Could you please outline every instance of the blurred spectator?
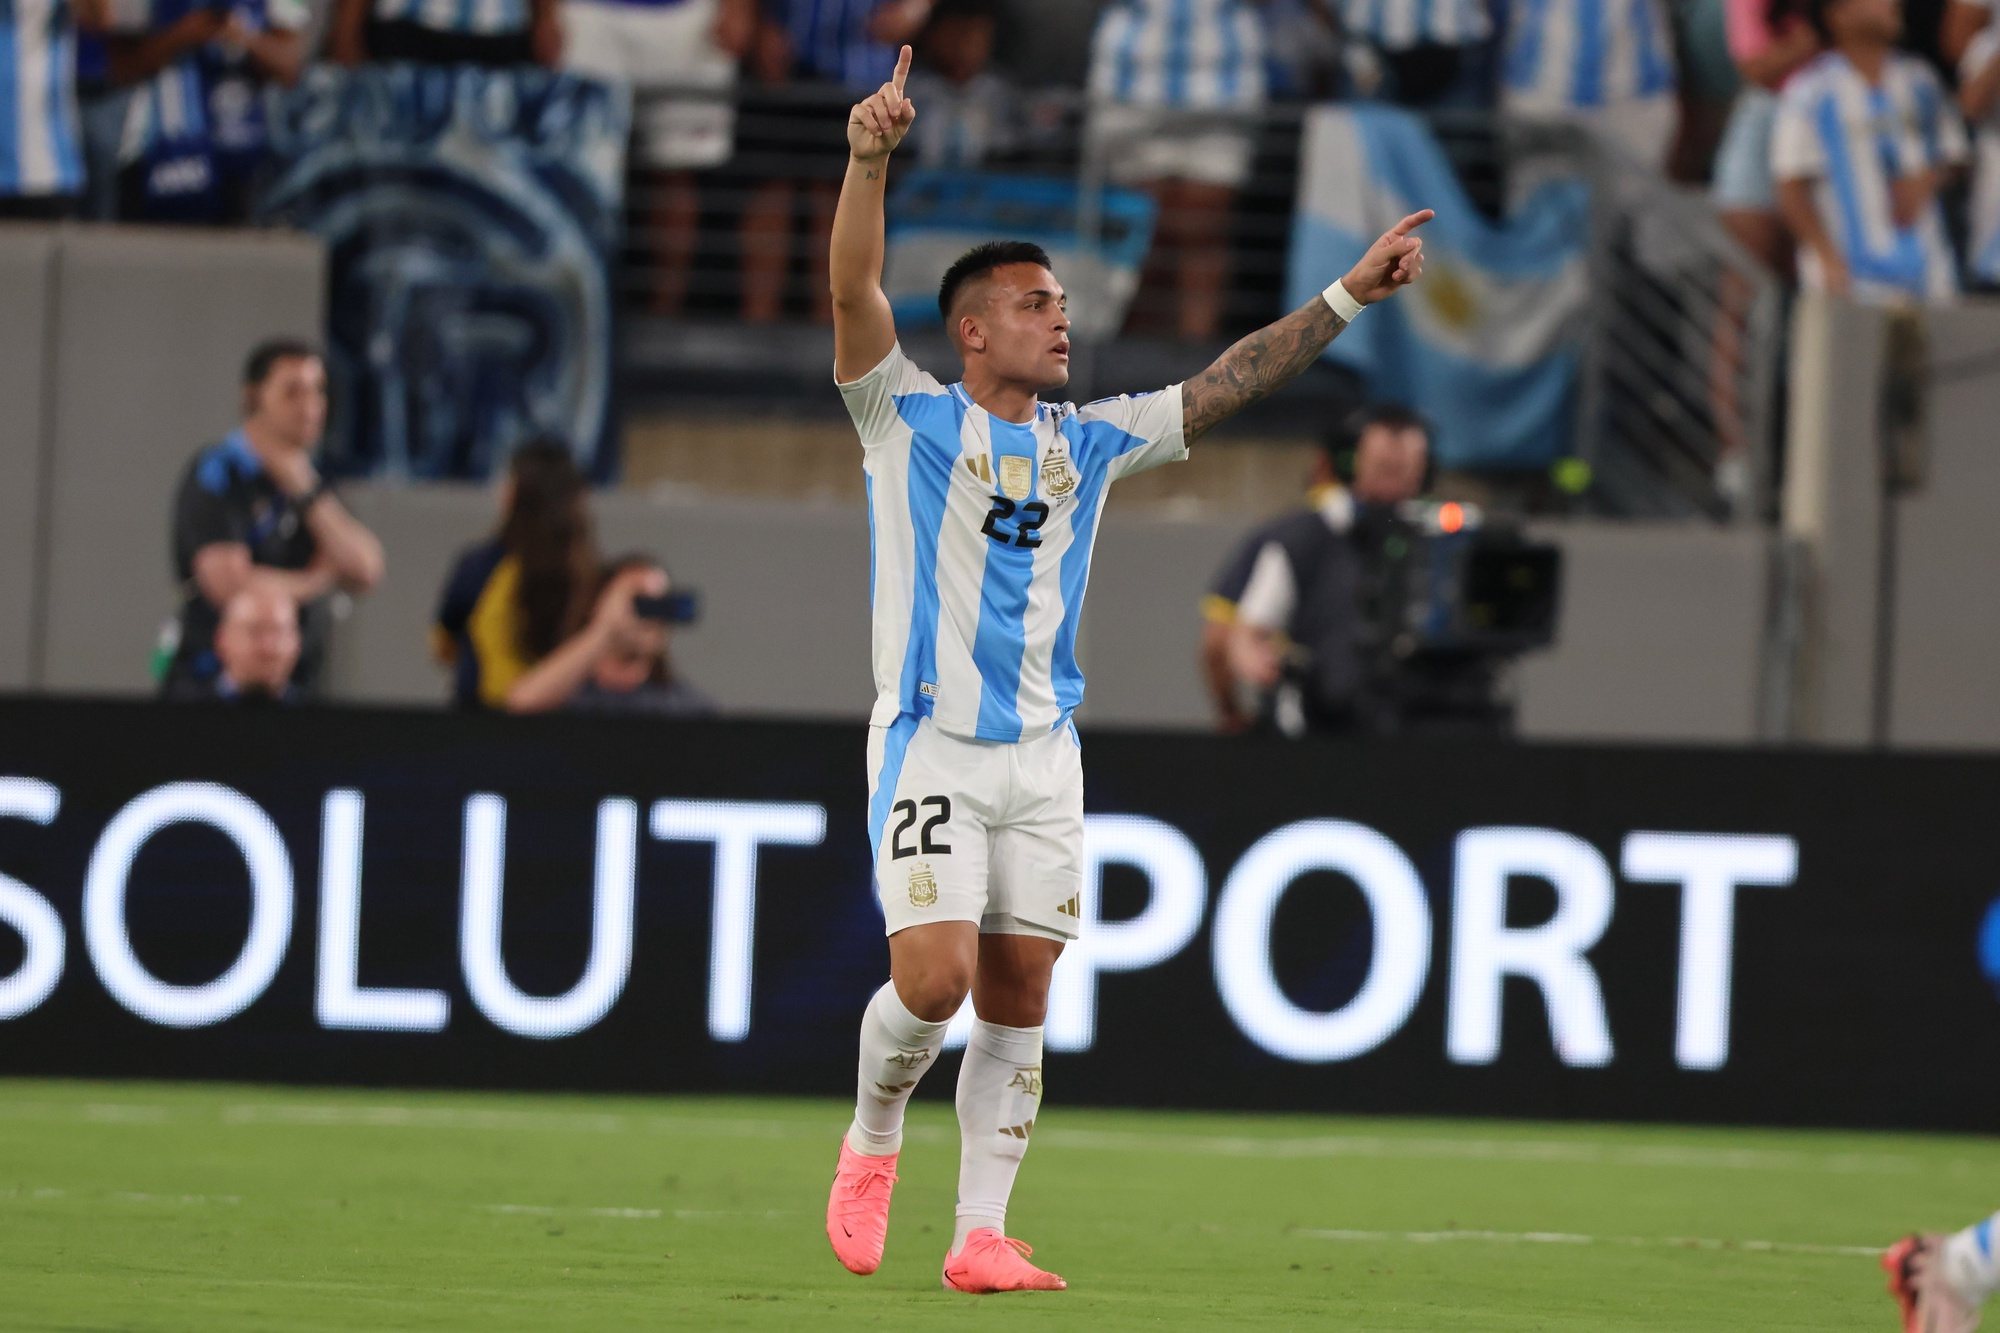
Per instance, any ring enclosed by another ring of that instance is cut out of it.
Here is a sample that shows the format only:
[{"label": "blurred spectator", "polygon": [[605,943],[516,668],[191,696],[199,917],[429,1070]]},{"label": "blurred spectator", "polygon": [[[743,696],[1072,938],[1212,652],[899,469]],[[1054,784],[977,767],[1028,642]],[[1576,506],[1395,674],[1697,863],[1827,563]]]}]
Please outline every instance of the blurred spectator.
[{"label": "blurred spectator", "polygon": [[79,29],[101,30],[105,20],[105,0],[9,0],[0,7],[0,219],[53,220],[74,215],[86,182],[76,84],[76,58]]},{"label": "blurred spectator", "polygon": [[1145,188],[1160,204],[1151,268],[1167,264],[1177,302],[1177,331],[1182,338],[1211,339],[1220,331],[1230,275],[1229,230],[1234,198],[1250,176],[1258,113],[1265,103],[1264,34],[1260,13],[1246,0],[1118,0],[1102,16],[1093,41],[1089,149],[1114,183]]},{"label": "blurred spectator", "polygon": [[1649,168],[1662,169],[1676,130],[1676,69],[1670,35],[1659,0],[1536,0],[1512,5],[1502,65],[1502,109],[1524,119],[1577,121],[1618,146],[1626,155]]},{"label": "blurred spectator", "polygon": [[1383,405],[1356,412],[1339,436],[1329,442],[1320,478],[1348,475],[1347,487],[1325,486],[1316,505],[1270,525],[1242,577],[1241,591],[1227,635],[1227,659],[1232,676],[1262,696],[1264,720],[1288,735],[1303,729],[1328,732],[1382,729],[1377,714],[1386,703],[1372,680],[1368,637],[1373,631],[1370,603],[1384,546],[1396,537],[1399,507],[1423,493],[1429,474],[1429,431],[1421,417],[1399,406]]},{"label": "blurred spectator", "polygon": [[[1231,664],[1231,640],[1241,601],[1262,551],[1296,523],[1296,513],[1289,511],[1259,524],[1241,539],[1221,564],[1201,602],[1203,627],[1198,653],[1200,673],[1214,708],[1217,729],[1224,734],[1238,734],[1255,722],[1255,713],[1244,706],[1236,673]],[[1306,510],[1317,511],[1339,488],[1328,451],[1320,450],[1315,456],[1308,483]]]},{"label": "blurred spectator", "polygon": [[443,5],[426,0],[334,0],[327,41],[328,58],[351,67],[368,60],[450,65],[463,64],[502,68],[531,63],[554,68],[562,56],[563,34],[557,0],[454,0]]},{"label": "blurred spectator", "polygon": [[[912,40],[930,19],[933,0],[775,0],[758,30],[750,62],[754,81],[742,100],[738,152],[754,182],[741,222],[743,320],[766,324],[782,317],[792,256],[791,235],[799,183],[807,185],[812,247],[820,280],[811,283],[815,317],[824,324],[831,321],[831,295],[823,276],[834,210],[847,161],[846,114],[850,103],[873,92],[892,75],[900,44]],[[817,90],[786,87],[817,84]]]},{"label": "blurred spectator", "polygon": [[1796,72],[1812,61],[1821,48],[1818,35],[1805,13],[1805,0],[1726,0],[1730,50],[1743,81],[1715,162],[1712,194],[1723,221],[1737,240],[1774,270],[1782,271],[1787,264],[1788,237],[1778,212],[1771,163],[1771,143],[1778,105],[1777,93]]},{"label": "blurred spectator", "polygon": [[1012,150],[1018,118],[1013,96],[1006,82],[990,70],[994,46],[995,22],[992,0],[942,0],[916,44],[916,64],[907,83],[908,96],[922,108],[922,114],[911,127],[905,151],[913,150],[917,163],[926,168],[973,169]]},{"label": "blurred spectator", "polygon": [[264,89],[297,83],[307,56],[302,32],[311,18],[304,0],[141,0],[150,11],[143,35],[114,34],[108,46],[111,83],[134,90],[121,157],[119,215],[129,220],[235,223],[248,218],[254,190],[268,164]]},{"label": "blurred spectator", "polygon": [[1347,32],[1370,43],[1379,54],[1388,77],[1385,96],[1409,107],[1489,108],[1493,102],[1491,45],[1494,30],[1487,0],[1342,0],[1342,15]]},{"label": "blurred spectator", "polygon": [[376,537],[350,515],[311,462],[324,428],[327,404],[325,368],[317,351],[304,342],[275,338],[252,350],[244,371],[244,420],[240,428],[194,457],[180,484],[173,513],[172,552],[185,595],[164,684],[169,692],[212,680],[220,669],[213,642],[221,608],[255,576],[281,588],[298,606],[302,639],[294,682],[307,695],[314,691],[325,654],[330,595],[336,591],[367,592],[383,574],[383,552]]},{"label": "blurred spectator", "polygon": [[299,607],[282,584],[263,575],[254,575],[226,602],[213,643],[220,670],[204,681],[183,680],[170,689],[167,697],[181,701],[217,701],[239,703],[296,703],[300,695],[291,680],[300,654]]},{"label": "blurred spectator", "polygon": [[757,21],[755,0],[572,0],[564,7],[565,68],[584,77],[632,88],[637,170],[648,176],[645,187],[652,200],[646,215],[659,260],[651,304],[657,313],[678,314],[684,304],[698,234],[700,203],[694,172],[727,162],[733,149],[734,107],[732,96],[737,62],[748,52]]},{"label": "blurred spectator", "polygon": [[691,604],[675,605],[669,576],[658,560],[635,554],[615,561],[606,571],[591,616],[585,626],[516,681],[507,693],[506,706],[509,712],[528,713],[555,710],[632,713],[687,717],[713,715],[713,702],[675,674],[670,661],[668,623],[688,623],[692,618]]},{"label": "blurred spectator", "polygon": [[1940,38],[1941,53],[1945,61],[1962,68],[1965,56],[1974,36],[1991,25],[1996,0],[1949,0],[1943,17]]},{"label": "blurred spectator", "polygon": [[1901,27],[1899,0],[1810,0],[1809,15],[1830,50],[1795,75],[1782,93],[1773,136],[1773,167],[1781,212],[1798,245],[1799,276],[1806,286],[1876,304],[1950,300],[1958,289],[1956,265],[1937,194],[1948,173],[1963,165],[1968,151],[1963,128],[1937,74],[1926,61],[1896,49]]},{"label": "blurred spectator", "polygon": [[558,441],[536,439],[514,451],[500,497],[501,523],[495,536],[463,552],[446,581],[432,633],[434,657],[454,670],[453,702],[463,708],[503,708],[515,683],[582,626],[590,613],[599,567],[584,479],[570,451]]},{"label": "blurred spectator", "polygon": [[1959,71],[1961,109],[1974,126],[1976,151],[1969,221],[1968,271],[1976,282],[1985,287],[2000,286],[2000,29],[1989,26],[1978,31],[1965,48]]},{"label": "blurred spectator", "polygon": [[110,63],[110,33],[133,25],[127,12],[145,0],[106,0],[104,31],[79,31],[76,58],[76,84],[80,123],[80,144],[85,181],[79,212],[86,220],[109,221],[116,218],[118,203],[118,170],[132,90],[113,81]]}]

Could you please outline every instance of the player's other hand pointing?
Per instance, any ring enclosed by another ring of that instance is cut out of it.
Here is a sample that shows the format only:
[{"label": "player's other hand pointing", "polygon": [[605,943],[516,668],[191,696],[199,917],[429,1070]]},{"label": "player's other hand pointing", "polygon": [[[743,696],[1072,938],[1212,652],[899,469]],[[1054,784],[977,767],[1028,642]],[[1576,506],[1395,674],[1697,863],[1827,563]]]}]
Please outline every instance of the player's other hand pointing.
[{"label": "player's other hand pointing", "polygon": [[853,105],[846,130],[851,153],[856,160],[867,161],[884,158],[897,147],[906,135],[915,115],[914,104],[904,97],[904,87],[910,68],[913,54],[911,46],[903,45],[893,75],[875,94]]},{"label": "player's other hand pointing", "polygon": [[1425,209],[1407,216],[1374,242],[1342,281],[1349,294],[1364,305],[1382,300],[1420,278],[1422,270],[1422,239],[1412,234],[1436,215],[1432,210]]}]

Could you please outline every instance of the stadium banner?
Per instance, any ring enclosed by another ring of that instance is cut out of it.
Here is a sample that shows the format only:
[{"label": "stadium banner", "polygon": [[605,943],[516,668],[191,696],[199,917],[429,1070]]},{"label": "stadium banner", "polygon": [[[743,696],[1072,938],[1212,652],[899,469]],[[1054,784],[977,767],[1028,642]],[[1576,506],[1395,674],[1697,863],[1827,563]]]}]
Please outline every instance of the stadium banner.
[{"label": "stadium banner", "polygon": [[[1317,744],[1085,731],[1089,824],[1079,943],[1061,961],[1047,1023],[1050,1102],[1992,1130],[2000,1074],[2000,863],[1986,839],[2000,758],[1427,744]],[[0,1070],[12,1074],[205,1078],[384,1085],[848,1094],[858,1014],[887,971],[864,834],[864,737],[860,727],[326,710],[289,712],[0,699]]]},{"label": "stadium banner", "polygon": [[1301,175],[1288,262],[1288,304],[1300,306],[1345,272],[1370,243],[1407,214],[1429,206],[1438,214],[1424,229],[1424,281],[1358,320],[1325,355],[1360,374],[1369,397],[1420,405],[1436,426],[1435,456],[1444,467],[1538,470],[1570,450],[1585,323],[1590,206],[1587,186],[1578,179],[1546,181],[1499,223],[1489,221],[1470,200],[1427,123],[1413,113],[1379,105],[1315,107],[1304,120]]},{"label": "stadium banner", "polygon": [[[940,278],[955,260],[972,247],[1001,237],[1040,244],[1063,277],[1076,338],[1103,339],[1117,335],[1139,284],[1142,264],[1150,245],[1158,208],[1150,196],[1140,191],[1106,186],[1091,196],[1075,181],[1043,177],[926,169],[903,175],[887,208],[883,286],[900,327],[934,326],[943,322],[938,302]],[[1094,212],[1096,243],[1090,244],[1088,215]]]},{"label": "stadium banner", "polygon": [[296,88],[274,99],[270,133],[278,170],[259,201],[261,220],[313,233],[326,240],[330,264],[327,339],[334,394],[327,451],[331,469],[346,475],[481,479],[522,439],[545,433],[569,442],[589,475],[608,481],[616,472],[613,390],[613,311],[629,109],[626,91],[534,68],[369,65],[352,70],[317,64]]}]

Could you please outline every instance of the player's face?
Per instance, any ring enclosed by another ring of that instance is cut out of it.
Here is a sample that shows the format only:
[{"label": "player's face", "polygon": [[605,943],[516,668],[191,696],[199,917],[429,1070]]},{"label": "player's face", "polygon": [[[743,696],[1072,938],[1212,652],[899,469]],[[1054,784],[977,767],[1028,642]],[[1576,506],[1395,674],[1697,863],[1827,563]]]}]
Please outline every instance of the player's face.
[{"label": "player's face", "polygon": [[1005,265],[992,273],[990,298],[982,321],[986,338],[985,354],[995,375],[1006,382],[1034,385],[1038,390],[1060,388],[1068,383],[1070,358],[1069,322],[1064,291],[1048,269],[1031,263]]},{"label": "player's face", "polygon": [[1369,427],[1358,444],[1355,459],[1353,492],[1358,499],[1370,503],[1393,504],[1413,499],[1421,493],[1429,445],[1424,432],[1415,428],[1395,429],[1379,425]]}]

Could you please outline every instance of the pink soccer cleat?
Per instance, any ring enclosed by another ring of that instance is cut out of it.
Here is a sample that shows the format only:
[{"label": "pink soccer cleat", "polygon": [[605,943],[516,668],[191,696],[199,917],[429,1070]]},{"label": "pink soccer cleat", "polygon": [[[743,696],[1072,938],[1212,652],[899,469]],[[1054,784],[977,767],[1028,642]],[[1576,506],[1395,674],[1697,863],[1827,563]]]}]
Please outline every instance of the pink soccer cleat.
[{"label": "pink soccer cleat", "polygon": [[1037,1268],[1028,1261],[1031,1247],[992,1228],[980,1228],[970,1233],[959,1253],[946,1258],[942,1275],[943,1287],[975,1295],[1011,1291],[1058,1291],[1067,1289],[1067,1282],[1058,1275]]},{"label": "pink soccer cleat", "polygon": [[878,1269],[883,1258],[892,1191],[898,1178],[895,1169],[899,1154],[868,1156],[855,1152],[843,1139],[827,1209],[827,1234],[837,1258],[851,1273],[870,1275]]},{"label": "pink soccer cleat", "polygon": [[1980,1322],[1979,1311],[1951,1288],[1940,1263],[1939,1248],[1944,1238],[1938,1235],[1911,1235],[1891,1247],[1881,1256],[1881,1265],[1889,1274],[1888,1290],[1898,1303],[1905,1333],[1974,1333]]}]

